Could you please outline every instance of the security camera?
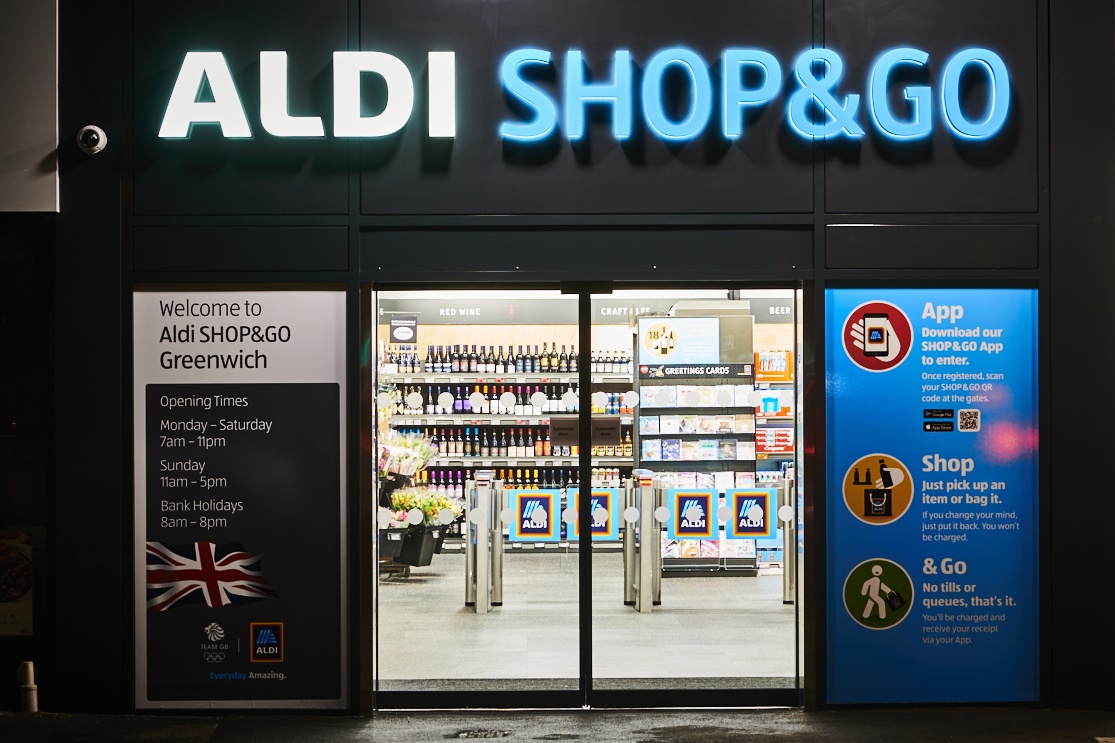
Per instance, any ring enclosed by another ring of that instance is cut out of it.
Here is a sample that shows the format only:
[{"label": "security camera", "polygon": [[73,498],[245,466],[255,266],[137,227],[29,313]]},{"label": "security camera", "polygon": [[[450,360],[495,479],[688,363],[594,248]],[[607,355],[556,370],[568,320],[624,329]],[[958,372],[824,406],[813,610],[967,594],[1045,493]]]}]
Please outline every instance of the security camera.
[{"label": "security camera", "polygon": [[104,150],[107,145],[107,136],[103,129],[94,125],[88,125],[81,128],[76,138],[78,147],[84,152],[91,155],[96,154]]}]

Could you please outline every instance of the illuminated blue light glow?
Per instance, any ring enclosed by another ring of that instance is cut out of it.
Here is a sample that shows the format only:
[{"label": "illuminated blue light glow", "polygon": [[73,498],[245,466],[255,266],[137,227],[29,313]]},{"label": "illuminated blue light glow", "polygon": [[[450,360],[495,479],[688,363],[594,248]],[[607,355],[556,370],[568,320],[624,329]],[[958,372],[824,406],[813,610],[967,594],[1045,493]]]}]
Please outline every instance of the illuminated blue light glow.
[{"label": "illuminated blue light glow", "polygon": [[567,53],[565,61],[564,90],[565,123],[564,130],[568,140],[578,140],[583,136],[585,128],[585,107],[590,104],[609,105],[613,110],[612,123],[613,135],[618,140],[625,140],[631,135],[633,122],[633,93],[631,59],[629,50],[617,50],[614,55],[612,80],[608,82],[589,83],[585,79],[585,68],[582,52],[571,48]]},{"label": "illuminated blue light glow", "polygon": [[[958,52],[947,63],[942,79],[942,99],[945,121],[952,131],[962,138],[980,140],[990,138],[999,132],[1005,123],[1008,113],[1010,98],[1010,84],[1008,71],[1002,59],[989,49],[971,48]],[[959,91],[960,81],[963,70],[968,64],[978,64],[988,75],[989,97],[987,114],[983,121],[973,122],[966,118],[961,106]]]},{"label": "illuminated blue light glow", "polygon": [[907,86],[904,90],[904,97],[910,102],[911,120],[902,122],[895,117],[888,104],[887,91],[890,74],[896,66],[904,64],[923,66],[929,58],[926,52],[912,48],[897,48],[884,53],[874,62],[868,88],[868,109],[878,131],[886,137],[897,140],[910,140],[924,138],[931,132],[932,100],[931,89],[926,86]]},{"label": "illuminated blue light glow", "polygon": [[[648,62],[643,72],[642,95],[644,116],[649,129],[662,139],[673,141],[688,141],[700,135],[708,124],[712,110],[712,85],[704,60],[693,51],[682,48],[669,48],[656,53]],[[664,76],[669,66],[678,66],[686,72],[691,82],[691,97],[689,110],[682,121],[672,121],[666,114],[662,97]]]},{"label": "illuminated blue light glow", "polygon": [[[774,99],[781,87],[782,69],[776,58],[767,52],[755,49],[726,49],[722,56],[722,132],[725,137],[731,139],[739,138],[743,132],[744,107],[764,105]],[[743,73],[745,65],[752,65],[762,70],[763,82],[759,88],[752,90],[743,88]]]},{"label": "illuminated blue light glow", "polygon": [[[801,87],[791,98],[787,108],[788,119],[791,126],[799,135],[808,138],[825,138],[846,135],[852,137],[862,137],[864,132],[854,119],[859,100],[859,94],[849,94],[842,106],[830,92],[841,78],[843,71],[843,62],[836,52],[825,49],[810,49],[800,54],[795,62],[795,75]],[[820,124],[813,123],[809,108],[813,101],[824,112],[826,121]],[[820,79],[813,74],[813,66],[816,62],[824,63],[824,70]]]},{"label": "illuminated blue light glow", "polygon": [[558,114],[557,106],[553,99],[541,90],[522,79],[519,75],[519,68],[524,65],[535,64],[549,65],[551,60],[551,53],[545,50],[525,48],[512,51],[504,57],[500,69],[500,80],[505,89],[526,106],[534,111],[535,116],[531,121],[524,123],[505,121],[501,123],[498,130],[500,137],[516,141],[529,142],[548,138],[557,128]]}]

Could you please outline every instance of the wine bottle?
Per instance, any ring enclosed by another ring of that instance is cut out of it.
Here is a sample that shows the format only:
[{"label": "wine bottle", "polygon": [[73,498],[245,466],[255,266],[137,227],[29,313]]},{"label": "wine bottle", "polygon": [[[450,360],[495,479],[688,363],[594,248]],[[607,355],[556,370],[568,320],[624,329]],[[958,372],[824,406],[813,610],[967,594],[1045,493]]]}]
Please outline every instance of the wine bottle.
[{"label": "wine bottle", "polygon": [[534,437],[533,439],[532,429],[528,428],[527,431],[527,437],[524,446],[524,456],[531,457],[529,456],[534,456]]},{"label": "wine bottle", "polygon": [[552,444],[550,436],[549,428],[547,428],[545,438],[542,444],[542,456],[547,457],[552,456]]},{"label": "wine bottle", "polygon": [[560,355],[558,358],[558,373],[566,373],[570,371],[569,366],[569,358],[566,353],[565,346],[563,343]]},{"label": "wine bottle", "polygon": [[575,350],[575,346],[571,346],[571,352],[569,358],[569,363],[568,370],[570,373],[579,372],[579,363],[577,354]]},{"label": "wine bottle", "polygon": [[517,387],[516,401],[514,410],[514,414],[520,416],[525,414],[525,403],[522,394],[522,386]]},{"label": "wine bottle", "polygon": [[463,403],[464,403],[459,385],[456,389],[456,396],[454,401],[454,405],[453,409],[456,414],[463,414]]},{"label": "wine bottle", "polygon": [[500,433],[500,437],[498,447],[497,456],[502,457],[508,457],[508,448],[506,434],[505,430],[501,428]]},{"label": "wine bottle", "polygon": [[534,456],[538,457],[542,457],[544,449],[543,441],[541,433],[539,429],[538,436],[534,438]]},{"label": "wine bottle", "polygon": [[548,343],[544,343],[542,353],[539,358],[539,367],[537,371],[544,373],[548,373],[550,370],[550,360],[548,348]]}]

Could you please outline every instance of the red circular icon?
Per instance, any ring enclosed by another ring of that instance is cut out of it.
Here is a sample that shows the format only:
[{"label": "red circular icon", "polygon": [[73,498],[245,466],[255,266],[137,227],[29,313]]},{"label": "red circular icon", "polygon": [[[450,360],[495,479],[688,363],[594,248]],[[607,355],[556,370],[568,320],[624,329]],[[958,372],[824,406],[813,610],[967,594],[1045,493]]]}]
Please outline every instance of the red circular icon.
[{"label": "red circular icon", "polygon": [[871,301],[858,306],[848,316],[844,324],[842,335],[844,349],[851,361],[862,369],[872,372],[885,372],[899,366],[907,357],[912,347],[913,335],[912,325],[906,314],[895,305],[882,301]]}]

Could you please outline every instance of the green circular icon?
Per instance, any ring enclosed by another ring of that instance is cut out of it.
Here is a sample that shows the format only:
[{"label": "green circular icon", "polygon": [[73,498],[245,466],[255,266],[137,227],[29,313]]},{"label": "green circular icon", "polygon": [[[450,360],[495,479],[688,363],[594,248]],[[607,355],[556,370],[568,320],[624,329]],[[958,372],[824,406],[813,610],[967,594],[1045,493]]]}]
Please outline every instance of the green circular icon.
[{"label": "green circular icon", "polygon": [[914,601],[914,586],[907,572],[897,563],[881,558],[874,558],[861,563],[851,570],[845,581],[843,593],[845,607],[851,617],[859,624],[869,629],[878,630],[890,629],[905,619]]}]

